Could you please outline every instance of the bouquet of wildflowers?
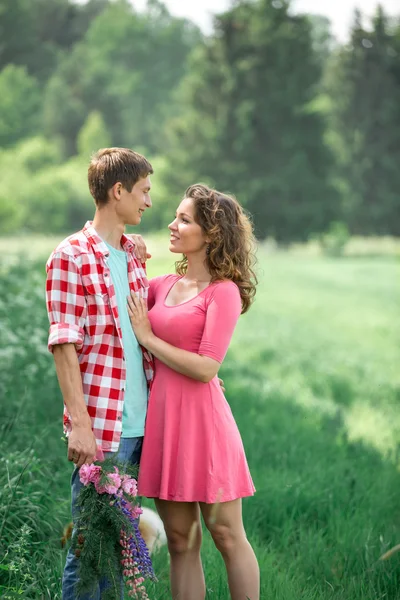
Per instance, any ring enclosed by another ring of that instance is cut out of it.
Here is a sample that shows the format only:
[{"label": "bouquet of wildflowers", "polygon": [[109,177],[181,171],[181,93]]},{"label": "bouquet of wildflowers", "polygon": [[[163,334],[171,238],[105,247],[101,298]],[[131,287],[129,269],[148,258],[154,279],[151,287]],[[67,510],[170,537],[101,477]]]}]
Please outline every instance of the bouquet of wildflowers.
[{"label": "bouquet of wildflowers", "polygon": [[139,531],[138,519],[142,511],[137,502],[137,481],[127,471],[127,466],[105,461],[100,464],[83,465],[80,469],[79,477],[84,486],[78,497],[79,514],[76,520],[72,543],[72,548],[79,561],[79,574],[78,593],[91,592],[96,582],[104,578],[108,585],[102,595],[102,599],[114,600],[121,597],[123,580],[128,590],[128,596],[142,600],[149,598],[143,582],[147,579],[156,580],[147,547]]}]

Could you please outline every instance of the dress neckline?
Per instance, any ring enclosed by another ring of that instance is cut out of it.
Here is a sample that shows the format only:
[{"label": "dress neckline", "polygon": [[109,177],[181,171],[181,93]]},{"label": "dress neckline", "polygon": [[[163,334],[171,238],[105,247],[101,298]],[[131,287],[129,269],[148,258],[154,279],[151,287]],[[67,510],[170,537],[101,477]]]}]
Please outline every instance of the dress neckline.
[{"label": "dress neckline", "polygon": [[170,308],[178,307],[188,303],[197,298],[211,286],[212,284],[216,282],[211,282],[202,290],[199,293],[185,301],[178,304],[170,305],[166,304],[166,301],[170,293],[177,282],[183,278],[183,274],[182,276],[177,276],[177,278],[168,289],[166,294],[164,298],[164,302],[163,303],[165,307]]}]

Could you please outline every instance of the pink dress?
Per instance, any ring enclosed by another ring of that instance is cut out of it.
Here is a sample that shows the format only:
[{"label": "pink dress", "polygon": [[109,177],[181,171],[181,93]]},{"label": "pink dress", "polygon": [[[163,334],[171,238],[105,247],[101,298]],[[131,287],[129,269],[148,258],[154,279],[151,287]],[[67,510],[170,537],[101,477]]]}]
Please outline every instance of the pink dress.
[{"label": "pink dress", "polygon": [[[211,503],[222,502],[253,495],[255,490],[248,467],[242,442],[236,423],[216,377],[208,383],[203,383],[178,373],[155,358],[155,376],[149,400],[138,485],[140,495],[167,500]],[[156,336],[177,347],[213,358],[222,364],[241,310],[240,293],[235,283],[226,281],[212,283],[195,297],[176,306],[166,306],[165,300],[172,287],[180,277],[176,275],[166,275],[151,280],[149,298],[149,318]]]}]

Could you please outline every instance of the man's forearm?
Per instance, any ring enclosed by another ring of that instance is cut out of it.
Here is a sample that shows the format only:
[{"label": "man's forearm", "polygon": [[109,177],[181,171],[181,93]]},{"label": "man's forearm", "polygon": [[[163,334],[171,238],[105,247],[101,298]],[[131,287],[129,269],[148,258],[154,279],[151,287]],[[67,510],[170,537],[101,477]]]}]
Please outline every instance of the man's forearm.
[{"label": "man's forearm", "polygon": [[82,379],[78,359],[74,343],[56,345],[53,348],[53,352],[58,380],[65,404],[70,415],[72,426],[91,426],[91,422],[84,399],[82,384]]}]

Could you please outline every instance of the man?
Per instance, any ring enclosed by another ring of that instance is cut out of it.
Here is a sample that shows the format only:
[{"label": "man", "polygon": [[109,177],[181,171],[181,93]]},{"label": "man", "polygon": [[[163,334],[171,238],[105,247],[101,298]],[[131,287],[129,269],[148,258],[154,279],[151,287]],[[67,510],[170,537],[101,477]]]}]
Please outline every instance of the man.
[{"label": "man", "polygon": [[[76,515],[76,499],[81,487],[77,470],[80,466],[110,453],[118,460],[139,464],[147,406],[148,388],[152,378],[152,360],[150,355],[139,346],[131,327],[125,301],[131,290],[147,299],[148,284],[144,264],[136,257],[134,241],[124,235],[125,225],[138,225],[145,210],[151,207],[150,195],[152,167],[145,157],[131,150],[122,148],[106,148],[98,152],[91,161],[88,172],[89,188],[96,207],[93,223],[88,222],[82,230],[62,241],[50,257],[47,264],[46,301],[50,323],[49,348],[53,354],[58,378],[64,401],[64,429],[68,435],[68,459],[76,465],[72,478],[72,513]],[[78,560],[70,550],[67,557],[63,579],[63,600],[77,600],[76,589]],[[99,599],[108,582],[100,581],[91,600]]]}]

